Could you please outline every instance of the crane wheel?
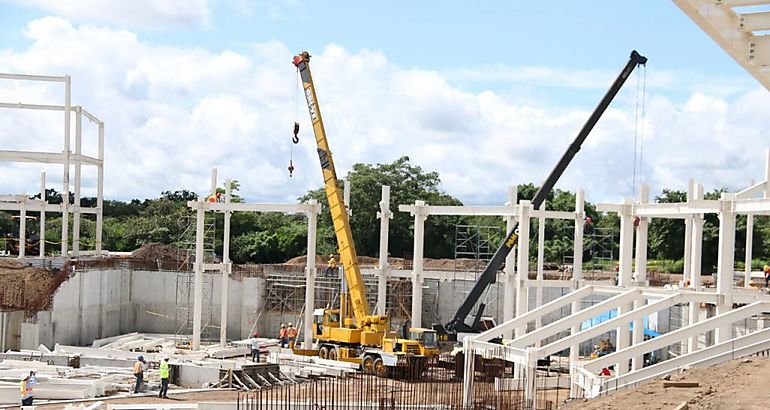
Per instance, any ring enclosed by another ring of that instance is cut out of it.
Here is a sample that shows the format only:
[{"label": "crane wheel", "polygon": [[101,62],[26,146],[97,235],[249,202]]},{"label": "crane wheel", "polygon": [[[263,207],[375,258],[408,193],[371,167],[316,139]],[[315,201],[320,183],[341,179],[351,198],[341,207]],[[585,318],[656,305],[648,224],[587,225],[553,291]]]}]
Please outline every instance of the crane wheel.
[{"label": "crane wheel", "polygon": [[374,374],[374,358],[370,355],[364,357],[362,363],[362,369],[364,374]]},{"label": "crane wheel", "polygon": [[329,350],[328,355],[328,359],[331,360],[337,360],[338,356],[338,353],[336,348],[332,347]]},{"label": "crane wheel", "polygon": [[389,376],[390,370],[384,363],[382,359],[383,358],[377,357],[378,358],[374,359],[373,366],[374,374],[378,376],[378,377],[382,377],[385,378]]},{"label": "crane wheel", "polygon": [[329,347],[327,346],[322,346],[319,350],[319,358],[323,359],[327,359],[329,355]]}]

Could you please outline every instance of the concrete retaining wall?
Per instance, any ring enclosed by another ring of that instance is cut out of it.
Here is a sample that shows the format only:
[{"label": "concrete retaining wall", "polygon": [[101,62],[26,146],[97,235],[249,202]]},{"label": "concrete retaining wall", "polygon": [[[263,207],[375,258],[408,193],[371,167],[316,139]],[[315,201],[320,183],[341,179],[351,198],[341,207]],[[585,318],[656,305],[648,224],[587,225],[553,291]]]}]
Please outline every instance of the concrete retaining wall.
[{"label": "concrete retaining wall", "polygon": [[[39,312],[31,317],[25,317],[24,312],[8,312],[6,320],[7,331],[5,341],[5,349],[35,349],[41,343],[52,349],[55,343],[71,345],[90,345],[93,340],[131,332],[173,334],[177,332],[187,316],[186,309],[177,302],[177,272],[137,271],[125,269],[79,271],[56,291],[51,310]],[[265,300],[265,281],[261,278],[246,278],[239,281],[229,279],[228,339],[241,339],[249,336]],[[218,340],[219,332],[221,301],[221,275],[214,273],[209,280],[212,285],[204,302],[207,307],[203,322],[210,326],[210,336]]]}]

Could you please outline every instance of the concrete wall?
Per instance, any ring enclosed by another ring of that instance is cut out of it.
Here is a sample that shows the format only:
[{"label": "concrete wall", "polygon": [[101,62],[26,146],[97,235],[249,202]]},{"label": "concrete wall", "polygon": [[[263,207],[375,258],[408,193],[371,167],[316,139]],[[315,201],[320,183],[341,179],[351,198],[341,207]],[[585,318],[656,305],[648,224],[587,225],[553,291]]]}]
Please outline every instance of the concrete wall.
[{"label": "concrete wall", "polygon": [[[125,269],[79,271],[55,292],[51,310],[39,312],[31,317],[25,317],[24,312],[9,312],[6,317],[6,349],[34,349],[41,343],[52,349],[56,343],[72,345],[89,345],[96,339],[134,332],[173,334],[177,332],[187,316],[186,309],[177,302],[177,272],[137,271]],[[228,339],[240,339],[248,337],[265,301],[265,280],[261,278],[246,278],[239,281],[229,279]],[[218,341],[219,333],[221,301],[221,275],[215,274],[208,280],[212,285],[206,295],[203,323],[210,325],[210,336]],[[261,331],[268,328],[258,323],[257,329]]]}]

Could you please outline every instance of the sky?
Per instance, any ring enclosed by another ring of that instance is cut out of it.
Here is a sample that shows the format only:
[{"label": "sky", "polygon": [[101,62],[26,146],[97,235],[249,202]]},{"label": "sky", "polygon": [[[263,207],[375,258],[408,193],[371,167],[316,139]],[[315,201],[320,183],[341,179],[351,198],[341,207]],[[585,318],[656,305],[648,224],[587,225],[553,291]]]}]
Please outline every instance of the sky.
[{"label": "sky", "polygon": [[[211,168],[218,168],[221,184],[226,177],[241,182],[241,195],[251,202],[291,202],[322,183],[308,114],[290,57],[308,49],[319,101],[339,176],[344,176],[355,163],[387,163],[407,154],[413,163],[440,174],[444,191],[467,204],[504,204],[508,185],[542,182],[579,130],[635,48],[650,61],[631,76],[557,185],[561,189],[584,188],[588,201],[615,202],[633,195],[639,182],[649,183],[654,194],[664,188],[684,189],[692,176],[709,191],[721,187],[737,191],[762,178],[769,141],[770,95],[670,1],[596,0],[582,2],[458,1],[385,2],[262,0],[99,0],[0,0],[0,72],[72,76],[73,101],[106,122],[105,197],[112,199],[153,198],[165,190],[188,189],[202,194],[209,189]],[[0,109],[0,148],[61,152],[63,121],[61,113],[36,112]],[[61,166],[4,163],[4,193],[33,193],[39,189],[39,171],[46,170],[48,186],[61,191]],[[0,101],[63,105],[63,88],[58,84],[0,80]],[[83,127],[83,153],[96,154],[96,127],[86,122]],[[95,195],[96,170],[87,166],[83,169],[83,196]],[[293,121],[301,123],[300,144],[291,144]],[[291,179],[286,169],[291,158],[296,169]]]}]

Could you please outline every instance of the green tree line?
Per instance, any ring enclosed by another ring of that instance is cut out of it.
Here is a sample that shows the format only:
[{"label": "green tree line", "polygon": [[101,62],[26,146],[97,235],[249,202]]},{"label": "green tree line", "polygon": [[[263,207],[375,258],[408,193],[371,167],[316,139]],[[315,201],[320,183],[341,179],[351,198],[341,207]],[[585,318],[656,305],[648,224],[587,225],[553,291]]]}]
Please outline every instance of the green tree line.
[{"label": "green tree line", "polygon": [[[391,186],[391,210],[394,216],[390,223],[389,254],[396,257],[410,257],[413,246],[413,217],[396,209],[398,204],[412,204],[416,200],[422,200],[431,205],[462,205],[461,201],[442,191],[439,173],[427,171],[412,163],[408,157],[401,157],[391,163],[381,164],[355,164],[346,177],[351,183],[350,203],[353,211],[350,219],[358,255],[379,256],[379,212],[382,184]],[[132,251],[148,243],[159,242],[182,247],[194,235],[194,219],[186,201],[199,199],[193,191],[183,190],[163,191],[158,198],[126,201],[104,200],[103,248],[115,251]],[[235,212],[231,220],[231,259],[237,263],[280,263],[306,253],[307,236],[306,217],[300,214]],[[425,256],[431,258],[453,258],[456,250],[456,231],[460,225],[489,227],[498,234],[490,240],[494,250],[506,227],[501,217],[432,216],[425,223]],[[586,225],[584,244],[584,262],[601,259],[617,260],[617,234],[620,222],[616,215],[597,212],[595,204],[586,201],[586,213],[592,222]],[[649,226],[649,259],[669,261],[668,270],[680,271],[684,245],[684,222],[680,219],[653,219]],[[570,264],[573,244],[574,226],[573,220],[547,220],[545,228],[545,261]],[[336,252],[336,242],[324,190],[318,187],[298,198],[299,203],[315,199],[323,206],[318,222],[317,252],[320,256]],[[703,272],[715,270],[718,242],[718,220],[715,214],[706,214],[703,232]],[[755,269],[770,261],[770,217],[755,217],[753,244]],[[547,210],[574,211],[575,193],[555,188],[547,197]],[[61,218],[52,213],[47,215],[46,232],[47,250],[57,252],[61,234]],[[84,215],[81,224],[81,247],[94,249],[94,217]],[[746,216],[738,216],[736,239],[736,261],[744,261],[746,230]],[[12,237],[18,236],[18,220],[9,213],[1,213],[0,218],[0,234]],[[686,192],[664,189],[653,201],[660,203],[686,201]],[[215,251],[221,256],[223,218],[221,214],[213,217],[216,233]],[[538,187],[531,183],[518,186],[518,199],[532,199]],[[530,258],[536,258],[538,222],[533,218],[531,229]],[[53,204],[62,203],[62,194],[52,189],[46,191],[46,199]],[[28,236],[36,240],[39,227],[35,219],[27,222]],[[233,187],[233,202],[243,201],[238,194],[240,186],[236,181]],[[706,199],[717,199],[725,189],[718,189],[706,194]],[[96,198],[82,198],[82,206],[94,206]]]}]

